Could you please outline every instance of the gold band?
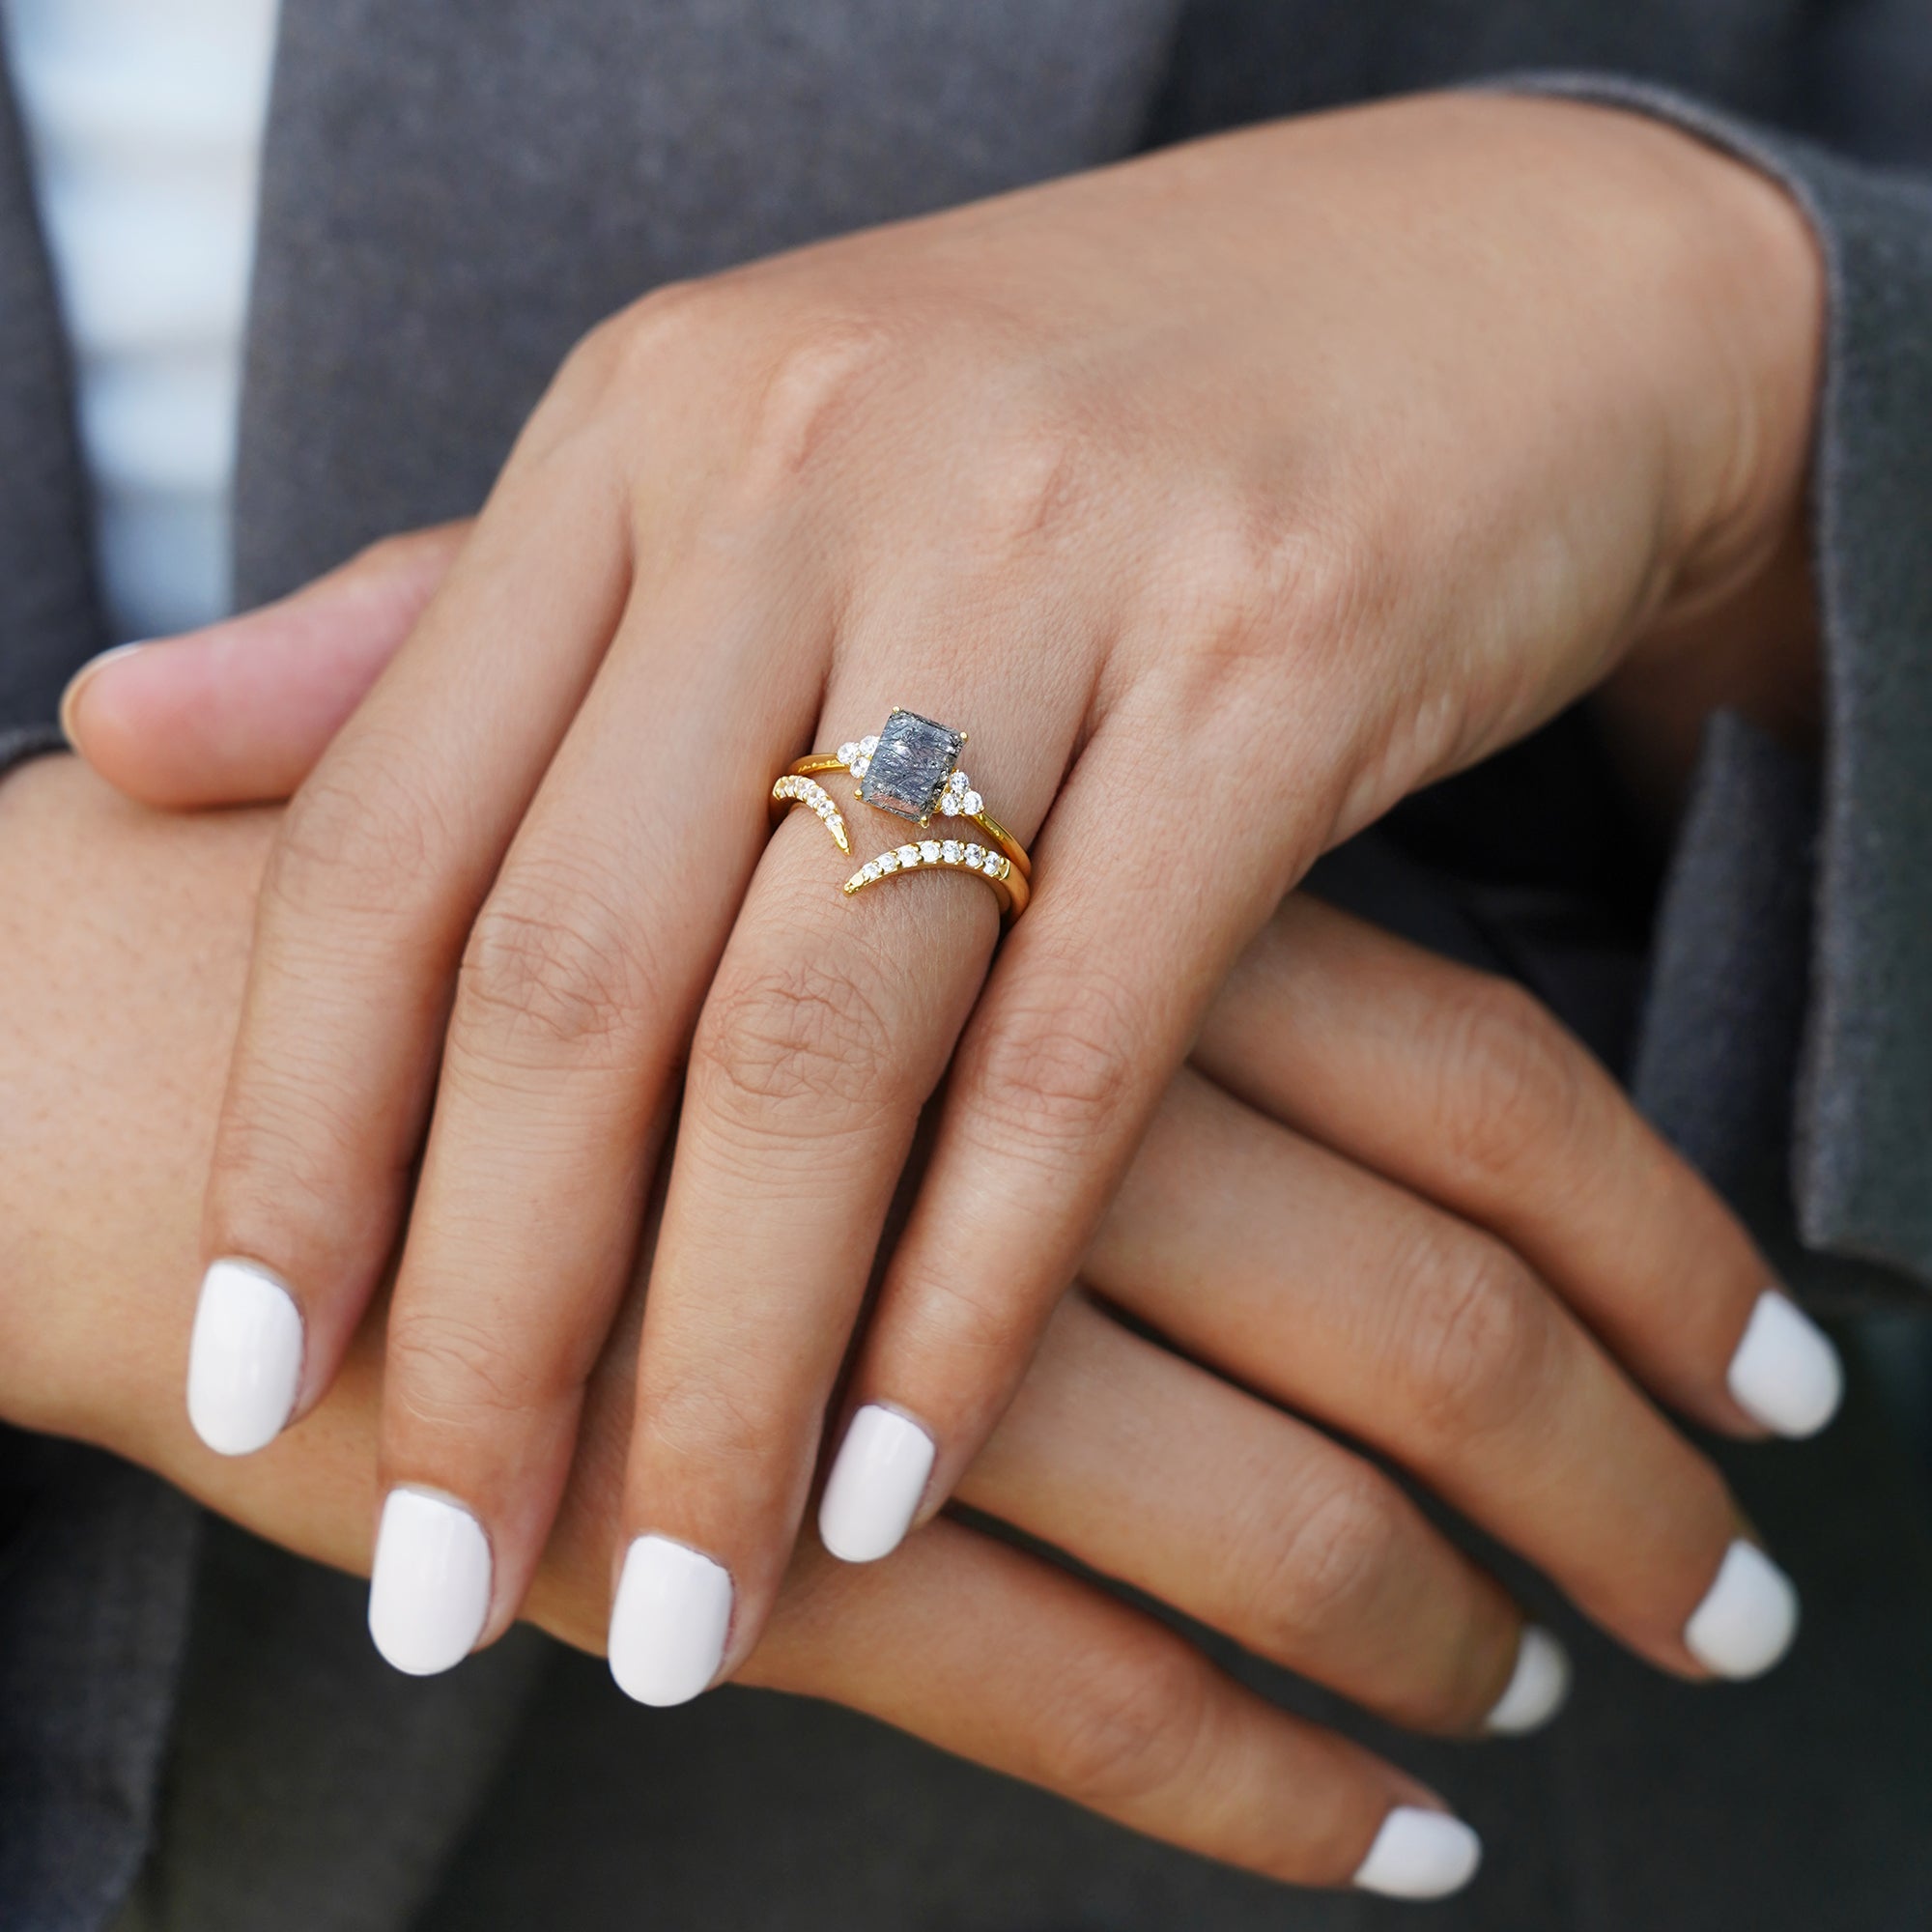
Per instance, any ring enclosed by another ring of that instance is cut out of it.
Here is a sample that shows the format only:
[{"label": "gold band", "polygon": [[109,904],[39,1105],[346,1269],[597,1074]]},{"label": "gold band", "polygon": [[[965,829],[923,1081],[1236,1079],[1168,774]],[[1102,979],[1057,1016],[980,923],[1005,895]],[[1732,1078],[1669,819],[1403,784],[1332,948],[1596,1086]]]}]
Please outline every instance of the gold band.
[{"label": "gold band", "polygon": [[775,819],[793,804],[802,804],[812,810],[825,825],[841,853],[849,854],[851,849],[843,816],[829,794],[799,767],[813,761],[803,759],[774,784],[771,795]]}]

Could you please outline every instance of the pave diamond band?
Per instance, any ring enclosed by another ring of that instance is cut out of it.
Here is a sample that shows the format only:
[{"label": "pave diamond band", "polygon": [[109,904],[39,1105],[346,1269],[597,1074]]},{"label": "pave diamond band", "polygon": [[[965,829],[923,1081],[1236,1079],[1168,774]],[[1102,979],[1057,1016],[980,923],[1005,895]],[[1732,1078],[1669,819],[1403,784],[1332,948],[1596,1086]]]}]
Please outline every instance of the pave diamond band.
[{"label": "pave diamond band", "polygon": [[861,867],[841,888],[848,897],[880,879],[922,868],[966,870],[982,878],[992,887],[1006,916],[1010,919],[1025,907],[1029,883],[1005,854],[971,843],[962,845],[959,841],[927,839],[886,850]]},{"label": "pave diamond band", "polygon": [[924,838],[886,850],[851,876],[842,889],[849,896],[881,878],[920,868],[969,870],[991,886],[1006,917],[1017,917],[1030,899],[1032,866],[1024,847],[987,811],[982,798],[957,761],[967,734],[914,713],[895,707],[879,733],[842,744],[835,754],[815,753],[796,761],[772,789],[775,808],[804,803],[821,818],[843,852],[850,850],[840,810],[818,781],[839,771],[855,778],[860,801],[926,828],[935,816],[965,822],[984,835],[985,844],[952,838]]},{"label": "pave diamond band", "polygon": [[781,777],[773,786],[771,798],[775,807],[782,809],[794,803],[805,805],[814,812],[825,825],[840,852],[849,854],[851,848],[843,817],[830,794],[810,777],[793,772]]}]

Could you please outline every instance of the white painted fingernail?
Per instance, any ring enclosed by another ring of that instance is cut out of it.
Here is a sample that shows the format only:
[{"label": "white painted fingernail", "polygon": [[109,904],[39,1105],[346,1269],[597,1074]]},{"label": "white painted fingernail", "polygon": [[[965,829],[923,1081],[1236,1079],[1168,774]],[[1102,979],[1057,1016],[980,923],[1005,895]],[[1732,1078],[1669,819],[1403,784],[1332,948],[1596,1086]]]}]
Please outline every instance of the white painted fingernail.
[{"label": "white painted fingernail", "polygon": [[146,648],[149,640],[137,640],[117,645],[100,653],[83,665],[67,685],[60,701],[58,714],[61,730],[71,746],[75,744],[73,722],[77,701],[84,688],[96,674],[109,664]]},{"label": "white painted fingernail", "polygon": [[608,1644],[610,1668],[627,1695],[650,1706],[671,1706],[689,1701],[708,1688],[721,1666],[731,1616],[733,1593],[729,1572],[706,1556],[662,1536],[650,1535],[636,1538],[627,1551],[612,1611]]},{"label": "white painted fingernail", "polygon": [[819,1512],[820,1538],[828,1551],[847,1562],[864,1563],[885,1557],[902,1542],[922,1500],[937,1451],[930,1435],[905,1416],[877,1405],[867,1405],[854,1415],[826,1485]]},{"label": "white painted fingernail", "polygon": [[430,1492],[399,1487],[384,1500],[372,1572],[368,1614],[370,1632],[379,1652],[397,1670],[424,1677],[448,1670],[470,1654],[487,1621],[492,1588],[492,1558],[488,1540],[476,1517],[459,1504]]},{"label": "white painted fingernail", "polygon": [[1475,1874],[1482,1858],[1482,1842],[1470,1826],[1446,1813],[1406,1805],[1390,1812],[1352,1882],[1356,1889],[1397,1898],[1429,1899],[1443,1897],[1462,1889]]},{"label": "white painted fingernail", "polygon": [[203,1442],[220,1454],[235,1456],[249,1454],[270,1443],[288,1423],[296,1402],[302,1366],[303,1331],[301,1317],[287,1289],[270,1273],[252,1263],[228,1258],[212,1264],[204,1278],[191,1338],[187,1399],[190,1421]]},{"label": "white painted fingernail", "polygon": [[1486,1720],[1486,1730],[1494,1735],[1516,1736],[1535,1731],[1553,1719],[1566,1703],[1572,1682],[1572,1666],[1568,1652],[1560,1640],[1542,1627],[1531,1625],[1523,1629],[1512,1679]]},{"label": "white painted fingernail", "polygon": [[1769,1670],[1784,1656],[1796,1635],[1800,1604],[1791,1580],[1755,1544],[1740,1539],[1731,1545],[1710,1590],[1685,1628],[1685,1645],[1716,1675],[1736,1680],[1751,1679]]},{"label": "white painted fingernail", "polygon": [[1820,1431],[1835,1413],[1843,1395],[1843,1371],[1837,1351],[1827,1336],[1782,1293],[1773,1288],[1761,1293],[1726,1374],[1730,1393],[1744,1409],[1766,1427],[1787,1437],[1806,1437]]}]

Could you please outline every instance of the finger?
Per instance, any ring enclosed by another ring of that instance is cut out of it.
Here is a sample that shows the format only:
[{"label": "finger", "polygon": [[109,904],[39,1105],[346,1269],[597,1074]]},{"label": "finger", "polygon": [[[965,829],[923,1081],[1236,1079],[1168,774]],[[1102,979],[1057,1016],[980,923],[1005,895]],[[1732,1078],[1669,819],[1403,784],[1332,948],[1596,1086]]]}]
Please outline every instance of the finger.
[{"label": "finger", "polygon": [[[1223,968],[1272,901],[1264,895],[1251,908],[1192,884],[1222,869],[1155,814],[1151,828],[1122,832],[1122,799],[1147,797],[1141,780],[1159,745],[1129,722],[1111,721],[1087,748],[1054,808],[1034,861],[1032,904],[1009,936],[954,1059],[930,1166],[889,1268],[853,1374],[848,1429],[828,1483],[819,1527],[836,1543],[846,1520],[902,1526],[938,1509],[1011,1398],[1044,1321],[1068,1280]],[[918,1500],[895,1491],[896,1470],[875,1453],[876,1414],[912,1417],[934,1446],[930,1474]],[[1203,788],[1202,826],[1221,823],[1211,781]],[[870,1556],[891,1547],[882,1536],[860,1546]]]},{"label": "finger", "polygon": [[1257,1114],[1190,1070],[1179,1078],[1086,1262],[1094,1287],[1204,1359],[1228,1366],[1253,1386],[1398,1460],[1448,1502],[1541,1568],[1590,1616],[1659,1666],[1687,1675],[1752,1676],[1777,1660],[1795,1633],[1795,1600],[1788,1581],[1749,1547],[1740,1514],[1721,1478],[1630,1383],[1548,1288],[1501,1242]]},{"label": "finger", "polygon": [[1548,1632],[1528,1632],[1508,1594],[1447,1543],[1389,1478],[1330,1439],[1165,1350],[1131,1335],[1077,1294],[1060,1304],[1021,1392],[959,1487],[959,1497],[1233,1637],[1249,1649],[1408,1727],[1450,1734],[1532,1730],[1555,1715],[1569,1685],[1568,1658]]},{"label": "finger", "polygon": [[1293,896],[1240,960],[1212,1009],[1195,1048],[1195,1062],[1252,1103],[1497,1234],[1555,1287],[1650,1388],[1703,1423],[1736,1434],[1807,1435],[1826,1425],[1842,1396],[1842,1371],[1831,1343],[1775,1285],[1769,1264],[1720,1199],[1643,1121],[1608,1074],[1537,1002],[1508,982],[1455,965],[1303,895]]},{"label": "finger", "polygon": [[286,598],[192,633],[111,651],[82,668],[64,695],[60,717],[70,742],[112,785],[141,802],[172,810],[286,799],[300,783],[409,635],[454,561],[470,526],[467,521],[418,530],[379,543]]},{"label": "finger", "polygon": [[320,1395],[397,1240],[406,1187],[420,1142],[449,994],[463,942],[516,826],[605,649],[630,581],[628,533],[603,491],[512,466],[441,593],[285,813],[259,903],[249,983],[217,1134],[205,1212],[206,1277],[189,1353],[189,1413],[209,1446],[233,1454],[259,1448]]},{"label": "finger", "polygon": [[[624,1689],[657,1702],[694,1695],[751,1650],[780,1585],[810,1488],[825,1415],[872,1267],[883,1223],[921,1118],[968,1012],[998,927],[997,899],[982,879],[939,870],[849,895],[839,888],[870,851],[907,839],[942,850],[951,816],[924,829],[852,798],[849,778],[838,786],[854,849],[842,855],[807,812],[781,825],[744,904],[694,1037],[675,1156],[645,1313],[625,1525],[624,1577],[611,1640],[612,1667]],[[1005,781],[996,727],[974,741],[974,768],[1022,820],[1041,810],[1066,748],[1046,724],[1033,780]],[[887,714],[862,669],[843,668],[826,697],[834,736],[849,739],[856,720]],[[703,1579],[710,1610],[689,1626],[671,1598],[636,1580],[674,1573]],[[1062,729],[1070,740],[1074,710],[1061,705]],[[917,1423],[895,1419],[917,1440]]]},{"label": "finger", "polygon": [[[386,1534],[372,1585],[372,1632],[389,1661],[417,1671],[445,1668],[513,1620],[538,1560],[569,1468],[584,1384],[634,1266],[641,1214],[695,1017],[767,831],[766,796],[780,751],[809,729],[820,673],[808,631],[787,673],[768,668],[771,636],[799,620],[737,564],[637,603],[528,811],[478,918],[463,960],[429,1139],[391,1310],[382,1447]],[[455,1572],[438,1556],[446,1539],[470,1552]],[[731,716],[729,733],[681,724]],[[639,747],[648,748],[648,783],[639,783]]]},{"label": "finger", "polygon": [[1358,1889],[1409,1898],[1442,1897],[1467,1884],[1481,1857],[1480,1841],[1426,1789],[1350,1743],[1277,1710],[1223,1674],[1170,1630],[1048,1566],[952,1522],[935,1523],[911,1540],[892,1564],[855,1568],[804,1550],[781,1611],[741,1679],[837,1700],[991,1768],[1046,1788],[1144,1833],[1288,1884]]}]

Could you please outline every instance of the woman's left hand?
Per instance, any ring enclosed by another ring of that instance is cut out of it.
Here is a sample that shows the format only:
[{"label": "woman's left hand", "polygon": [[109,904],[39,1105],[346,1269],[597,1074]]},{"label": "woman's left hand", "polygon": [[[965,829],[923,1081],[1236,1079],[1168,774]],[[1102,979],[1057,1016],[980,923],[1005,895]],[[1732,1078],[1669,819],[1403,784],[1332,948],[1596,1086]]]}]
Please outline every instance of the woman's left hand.
[{"label": "woman's left hand", "polygon": [[[806,1503],[822,1429],[921,1109],[952,1065],[929,1171],[882,1279],[849,1400],[874,1419],[831,1477],[833,1547],[876,1557],[941,1504],[987,1436],[1229,966],[1311,860],[1404,795],[1527,730],[1628,660],[1684,649],[1792,548],[1809,432],[1820,274],[1799,213],[1753,173],[1641,118],[1570,103],[1471,97],[1413,100],[1246,132],[661,292],[594,333],[568,361],[415,633],[296,798],[272,860],[207,1208],[205,1291],[194,1375],[197,1416],[230,1449],[254,1447],[320,1399],[384,1268],[434,1104],[389,1334],[383,1482],[456,1499],[482,1526],[493,1569],[485,1638],[517,1613],[562,1487],[587,1374],[622,1293],[654,1165],[684,1078],[677,1146],[641,1346],[613,1650],[620,1677],[669,1702],[737,1666],[756,1642]],[[888,878],[848,899],[838,883],[905,826],[842,798],[852,858],[801,812],[767,839],[769,787],[791,758],[875,731],[895,703],[971,730],[970,767],[990,810],[1035,843],[1035,902],[993,963],[994,896],[974,880]],[[708,1649],[672,1611],[673,1579],[720,1633]]]}]

